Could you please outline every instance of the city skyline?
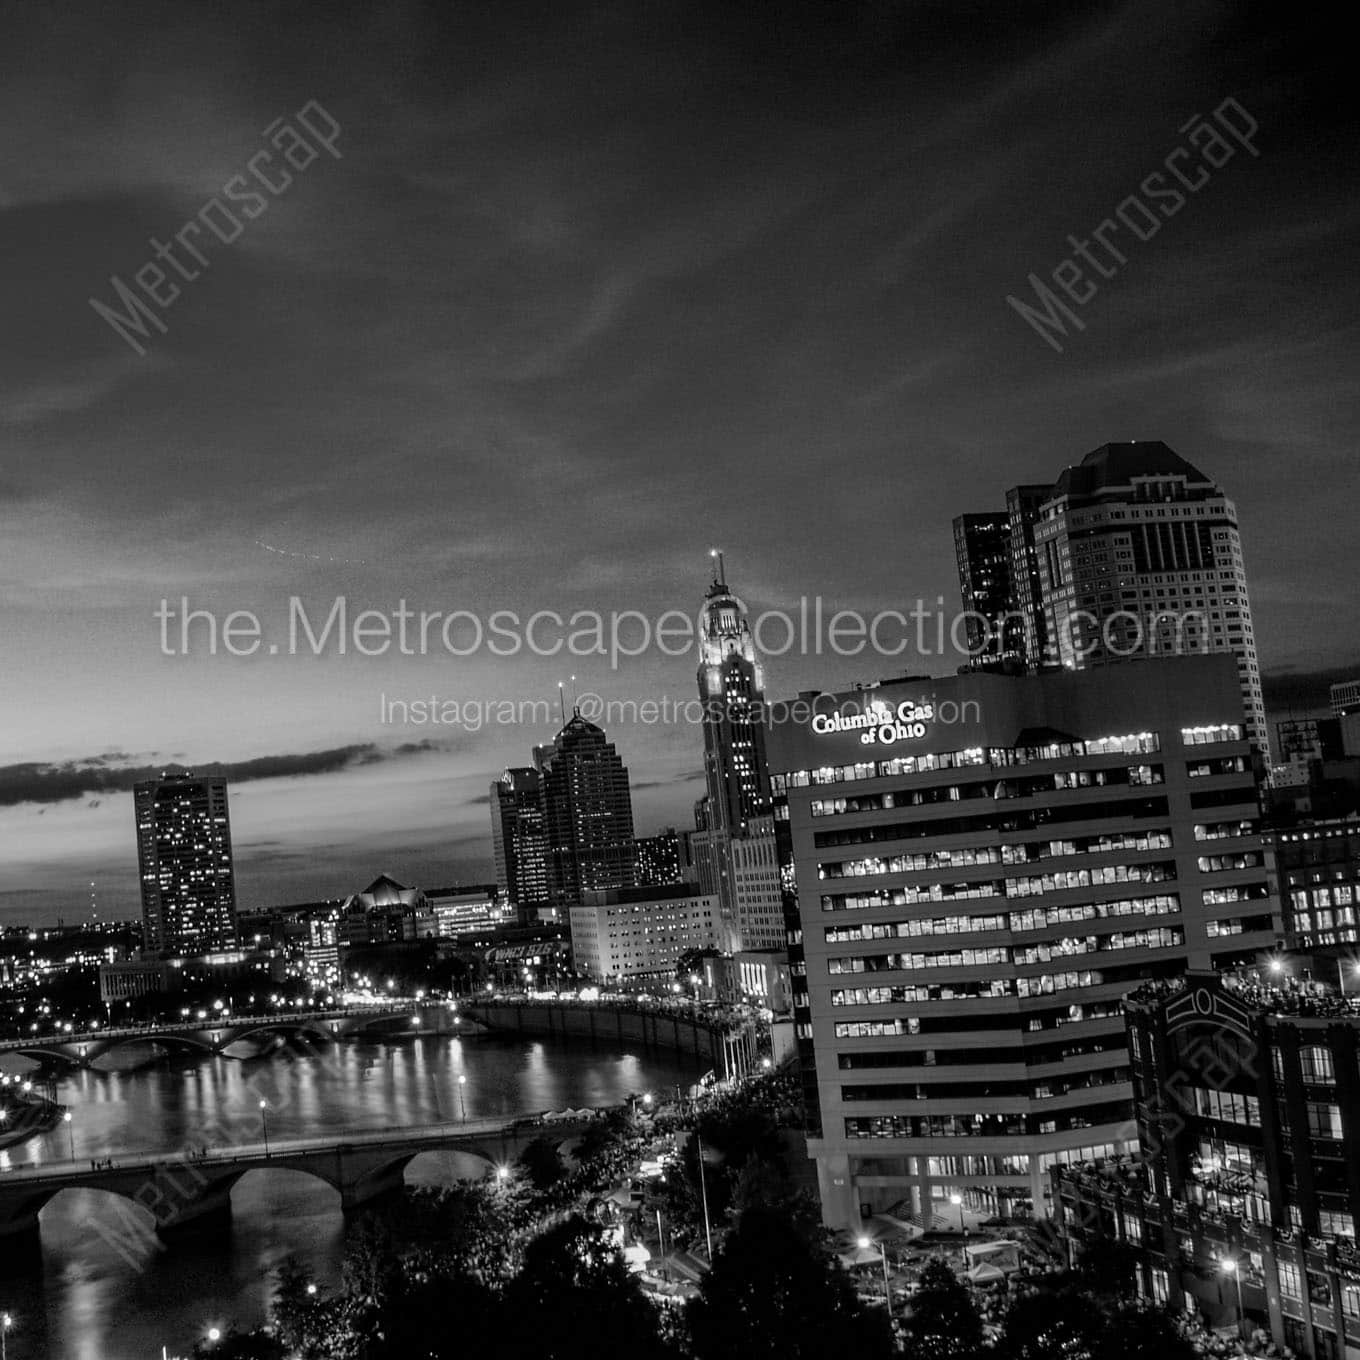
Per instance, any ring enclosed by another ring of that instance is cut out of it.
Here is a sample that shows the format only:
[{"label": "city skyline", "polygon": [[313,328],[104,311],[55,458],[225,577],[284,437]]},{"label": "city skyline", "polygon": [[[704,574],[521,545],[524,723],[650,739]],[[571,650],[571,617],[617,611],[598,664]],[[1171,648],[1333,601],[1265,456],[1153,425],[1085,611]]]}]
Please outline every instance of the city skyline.
[{"label": "city skyline", "polygon": [[[1222,485],[1237,503],[1270,719],[1304,686],[1351,675],[1360,606],[1346,587],[1347,529],[1333,508],[1354,492],[1354,241],[1339,132],[1348,124],[1301,33],[1205,3],[1149,28],[1133,6],[990,19],[985,41],[927,13],[790,11],[765,25],[739,13],[525,16],[289,19],[286,59],[271,25],[140,8],[96,44],[38,11],[18,20],[4,59],[13,124],[36,129],[0,165],[0,224],[9,315],[0,421],[9,455],[0,485],[6,647],[0,698],[15,715],[0,763],[0,920],[82,915],[91,882],[109,914],[135,909],[135,860],[117,795],[71,787],[62,767],[97,762],[120,788],[134,770],[273,760],[279,775],[236,782],[233,797],[242,902],[301,899],[350,891],[384,869],[409,882],[488,877],[485,786],[553,724],[447,731],[381,722],[381,696],[555,701],[559,680],[636,700],[689,697],[691,661],[650,654],[616,671],[548,660],[164,657],[157,641],[160,602],[280,618],[294,594],[318,605],[342,593],[371,608],[694,610],[709,547],[721,546],[755,608],[792,608],[804,596],[868,612],[919,598],[957,607],[950,525],[986,489],[1047,481],[1107,440],[1162,439]],[[1051,271],[1187,137],[1181,126],[1233,99],[1260,128],[1148,242],[1108,236],[1128,258],[1088,302],[1057,354],[1005,302]],[[139,355],[89,304],[104,302],[250,161],[268,128],[315,105],[341,130],[237,241],[211,244],[202,277],[183,285]],[[611,729],[633,772],[639,831],[683,823],[700,786],[696,729],[662,724]],[[767,655],[768,693],[841,686],[900,667]],[[88,79],[114,62],[122,84]]]}]

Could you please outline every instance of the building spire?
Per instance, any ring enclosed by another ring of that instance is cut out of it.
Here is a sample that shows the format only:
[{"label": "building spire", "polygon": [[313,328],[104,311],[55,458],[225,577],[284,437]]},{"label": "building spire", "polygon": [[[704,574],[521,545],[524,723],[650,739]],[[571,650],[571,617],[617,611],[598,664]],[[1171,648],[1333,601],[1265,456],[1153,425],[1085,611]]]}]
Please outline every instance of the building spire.
[{"label": "building spire", "polygon": [[726,588],[724,554],[719,550],[714,548],[710,550],[710,556],[716,563],[713,584],[725,590]]}]

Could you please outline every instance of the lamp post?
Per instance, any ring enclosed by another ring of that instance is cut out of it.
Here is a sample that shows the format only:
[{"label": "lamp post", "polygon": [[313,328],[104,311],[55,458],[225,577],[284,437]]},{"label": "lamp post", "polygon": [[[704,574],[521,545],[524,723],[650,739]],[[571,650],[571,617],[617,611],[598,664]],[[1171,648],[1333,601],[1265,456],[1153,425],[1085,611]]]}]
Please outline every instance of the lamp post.
[{"label": "lamp post", "polygon": [[956,1192],[949,1195],[949,1202],[959,1209],[959,1230],[962,1235],[966,1235],[967,1231],[965,1226],[964,1215],[964,1203],[962,1195]]},{"label": "lamp post", "polygon": [[270,1157],[270,1153],[267,1120],[268,1101],[262,1097],[259,1101],[259,1107],[261,1114],[262,1128],[264,1147],[266,1159]]},{"label": "lamp post", "polygon": [[1221,1269],[1232,1277],[1235,1285],[1236,1303],[1236,1316],[1237,1330],[1240,1338],[1243,1334],[1243,1308],[1241,1292],[1241,1274],[1238,1259],[1225,1257],[1220,1263]]},{"label": "lamp post", "polygon": [[465,1124],[467,1118],[466,1113],[465,1098],[464,1091],[467,1079],[465,1074],[460,1073],[457,1079],[460,1109],[461,1121]]},{"label": "lamp post", "polygon": [[711,1234],[709,1210],[706,1189],[706,1179],[702,1141],[696,1130],[696,1143],[697,1149],[706,1242],[707,1252],[710,1264],[713,1258],[713,1250]]},{"label": "lamp post", "polygon": [[73,1123],[73,1114],[68,1110],[63,1114],[63,1119],[66,1124],[68,1131],[69,1148],[71,1161],[75,1162]]},{"label": "lamp post", "polygon": [[0,1315],[0,1360],[7,1360],[7,1335],[13,1324],[13,1318],[10,1313],[6,1312]]},{"label": "lamp post", "polygon": [[892,1317],[892,1304],[889,1277],[889,1269],[886,1254],[886,1249],[882,1242],[875,1243],[867,1236],[859,1236],[857,1245],[863,1250],[876,1246],[881,1258],[885,1291],[885,1303],[889,1317]]}]

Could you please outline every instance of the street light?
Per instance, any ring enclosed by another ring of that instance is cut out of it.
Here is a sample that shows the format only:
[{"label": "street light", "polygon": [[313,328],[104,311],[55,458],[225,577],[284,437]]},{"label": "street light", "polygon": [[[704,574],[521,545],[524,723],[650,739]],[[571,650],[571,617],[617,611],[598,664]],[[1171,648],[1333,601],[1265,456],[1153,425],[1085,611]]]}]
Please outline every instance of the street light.
[{"label": "street light", "polygon": [[466,1075],[461,1073],[458,1076],[458,1087],[461,1121],[466,1124],[466,1111],[464,1090],[467,1080]]},{"label": "street light", "polygon": [[70,1152],[70,1161],[75,1162],[73,1123],[73,1116],[70,1110],[64,1112],[63,1119],[67,1126]]},{"label": "street light", "polygon": [[959,1229],[961,1234],[966,1235],[966,1229],[964,1219],[963,1198],[961,1194],[954,1192],[949,1197],[949,1202],[959,1209]]},{"label": "street light", "polygon": [[0,1360],[7,1360],[7,1335],[13,1324],[13,1318],[10,1313],[6,1312],[0,1315]]},{"label": "street light", "polygon": [[221,1330],[214,1326],[208,1329],[206,1333],[206,1337],[209,1342],[215,1345],[221,1338]]},{"label": "street light", "polygon": [[1237,1313],[1236,1317],[1237,1329],[1239,1337],[1243,1335],[1243,1325],[1244,1321],[1241,1291],[1241,1274],[1238,1259],[1225,1257],[1220,1262],[1221,1269],[1232,1277],[1235,1285]]},{"label": "street light", "polygon": [[268,1160],[270,1153],[268,1134],[267,1115],[268,1103],[266,1099],[262,1098],[258,1101],[261,1114],[263,1136],[265,1155]]},{"label": "street light", "polygon": [[892,1317],[892,1305],[886,1249],[882,1242],[875,1243],[867,1235],[858,1237],[858,1245],[862,1251],[876,1246],[881,1257],[885,1290],[885,1302],[889,1316]]}]

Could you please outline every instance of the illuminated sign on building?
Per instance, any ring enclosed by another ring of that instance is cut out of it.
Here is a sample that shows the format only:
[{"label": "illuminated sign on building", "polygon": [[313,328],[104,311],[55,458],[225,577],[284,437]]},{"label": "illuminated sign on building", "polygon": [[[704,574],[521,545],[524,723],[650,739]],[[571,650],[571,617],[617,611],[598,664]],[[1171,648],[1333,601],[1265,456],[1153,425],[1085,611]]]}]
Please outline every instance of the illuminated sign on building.
[{"label": "illuminated sign on building", "polygon": [[872,700],[862,712],[818,714],[813,717],[812,730],[816,735],[825,735],[858,732],[860,741],[863,745],[884,744],[924,738],[935,715],[934,704],[904,700],[894,707],[881,700]]}]

